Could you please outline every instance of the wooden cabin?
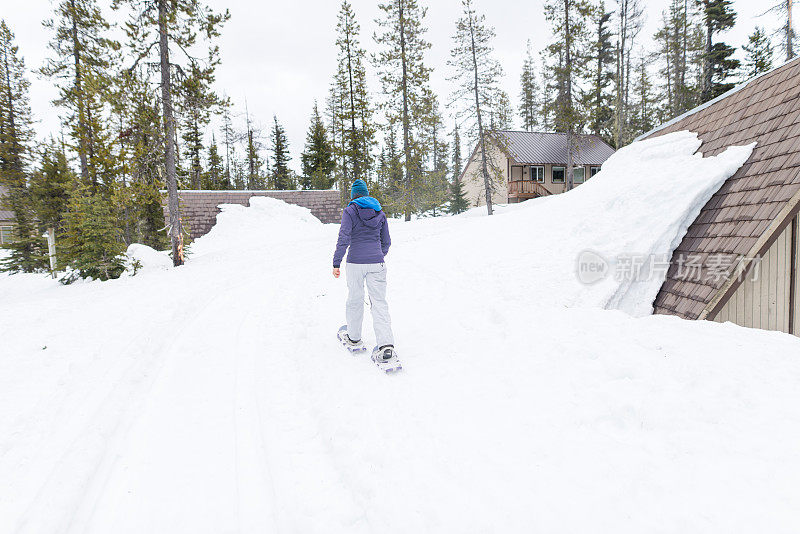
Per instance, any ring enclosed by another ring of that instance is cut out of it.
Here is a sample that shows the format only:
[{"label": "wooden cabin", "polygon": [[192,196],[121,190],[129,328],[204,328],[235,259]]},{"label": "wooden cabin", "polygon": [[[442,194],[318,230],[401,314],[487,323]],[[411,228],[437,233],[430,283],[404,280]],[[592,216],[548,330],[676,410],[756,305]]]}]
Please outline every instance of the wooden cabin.
[{"label": "wooden cabin", "polygon": [[[487,134],[487,145],[494,190],[492,197],[493,203],[514,203],[541,196],[562,193],[566,188],[567,136],[562,133],[553,133],[503,130]],[[602,164],[614,153],[614,149],[596,135],[578,135],[573,160],[574,185],[578,186],[599,172]],[[485,187],[482,176],[479,147],[476,146],[459,178],[462,182],[471,206],[485,205]]]}]

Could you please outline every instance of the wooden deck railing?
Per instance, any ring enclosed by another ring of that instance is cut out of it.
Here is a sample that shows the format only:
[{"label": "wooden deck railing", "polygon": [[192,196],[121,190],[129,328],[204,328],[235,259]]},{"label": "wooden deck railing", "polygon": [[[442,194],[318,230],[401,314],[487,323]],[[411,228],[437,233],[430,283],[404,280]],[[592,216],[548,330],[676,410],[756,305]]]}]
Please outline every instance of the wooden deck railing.
[{"label": "wooden deck railing", "polygon": [[526,180],[520,180],[516,181],[508,181],[508,192],[510,196],[527,196],[534,197],[551,195],[552,193],[546,189],[543,185],[537,182]]}]

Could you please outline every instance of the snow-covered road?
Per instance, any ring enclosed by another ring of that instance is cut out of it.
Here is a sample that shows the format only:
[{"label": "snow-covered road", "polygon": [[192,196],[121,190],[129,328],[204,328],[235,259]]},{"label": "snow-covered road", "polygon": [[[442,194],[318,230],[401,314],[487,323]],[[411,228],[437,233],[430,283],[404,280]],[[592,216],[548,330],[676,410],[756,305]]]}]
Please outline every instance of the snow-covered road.
[{"label": "snow-covered road", "polygon": [[[335,342],[335,330],[343,322],[344,282],[329,276],[336,226],[319,224],[299,208],[266,201],[253,208],[229,207],[212,233],[195,243],[191,262],[177,270],[146,269],[133,278],[64,286],[31,275],[0,278],[0,533],[444,532],[797,532],[800,528],[800,387],[800,340],[788,335],[670,317],[635,317],[597,307],[607,293],[594,289],[579,303],[579,286],[564,286],[573,306],[556,305],[546,259],[525,229],[544,223],[536,206],[508,209],[491,219],[474,216],[391,224],[395,244],[389,256],[389,297],[404,373],[385,377],[365,357],[351,357]],[[453,249],[474,246],[455,257]],[[367,343],[373,338],[367,314]]]}]

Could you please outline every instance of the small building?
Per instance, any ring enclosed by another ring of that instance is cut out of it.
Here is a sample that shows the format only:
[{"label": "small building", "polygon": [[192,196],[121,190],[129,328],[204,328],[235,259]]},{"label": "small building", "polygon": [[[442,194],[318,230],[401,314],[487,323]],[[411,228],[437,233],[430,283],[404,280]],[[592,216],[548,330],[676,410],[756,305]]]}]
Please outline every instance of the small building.
[{"label": "small building", "polygon": [[[798,278],[800,259],[800,233],[798,215],[800,211],[800,59],[795,59],[738,87],[714,100],[687,113],[647,134],[644,138],[685,130],[695,132],[703,142],[700,150],[704,156],[717,155],[731,145],[757,144],[748,161],[724,183],[705,205],[674,252],[666,278],[654,302],[654,313],[675,315],[685,318],[730,321],[743,326],[800,334],[800,286]],[[685,268],[689,260],[694,263],[692,270]]]},{"label": "small building", "polygon": [[[488,158],[491,162],[495,190],[492,197],[493,203],[516,203],[532,198],[565,192],[566,185],[567,137],[565,133],[553,133],[501,130],[487,134]],[[596,135],[578,135],[573,158],[574,170],[574,185],[579,185],[599,172],[601,166],[614,152],[613,148]],[[462,183],[470,205],[478,206],[486,203],[484,182],[482,177],[480,150],[476,145],[459,178]]]},{"label": "small building", "polygon": [[3,204],[3,197],[5,197],[7,193],[7,187],[0,185],[0,245],[6,244],[12,239],[13,227],[13,213],[6,208]]}]

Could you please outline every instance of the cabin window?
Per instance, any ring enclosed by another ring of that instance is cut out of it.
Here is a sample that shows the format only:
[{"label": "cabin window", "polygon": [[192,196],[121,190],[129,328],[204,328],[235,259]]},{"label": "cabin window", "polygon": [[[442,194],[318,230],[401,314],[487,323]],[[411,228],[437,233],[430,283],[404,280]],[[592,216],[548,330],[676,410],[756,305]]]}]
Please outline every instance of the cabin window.
[{"label": "cabin window", "polygon": [[599,172],[600,172],[601,168],[600,166],[591,166],[589,176],[590,178],[594,176]]},{"label": "cabin window", "polygon": [[565,167],[561,166],[554,166],[552,169],[552,183],[565,183]]},{"label": "cabin window", "polygon": [[12,231],[14,229],[10,226],[0,226],[0,245],[9,243],[12,239]]},{"label": "cabin window", "polygon": [[529,180],[540,183],[544,183],[544,166],[529,166]]},{"label": "cabin window", "polygon": [[573,167],[573,184],[579,184],[585,182],[585,167]]}]

